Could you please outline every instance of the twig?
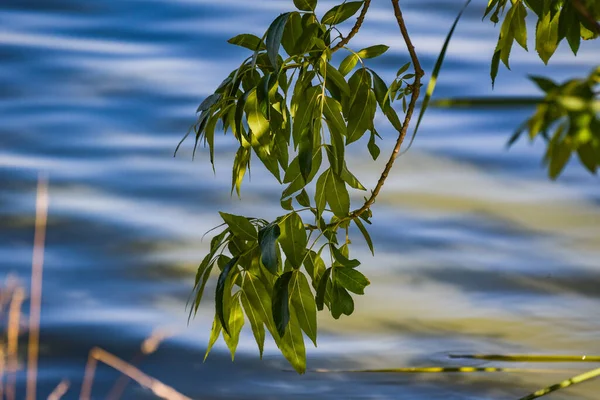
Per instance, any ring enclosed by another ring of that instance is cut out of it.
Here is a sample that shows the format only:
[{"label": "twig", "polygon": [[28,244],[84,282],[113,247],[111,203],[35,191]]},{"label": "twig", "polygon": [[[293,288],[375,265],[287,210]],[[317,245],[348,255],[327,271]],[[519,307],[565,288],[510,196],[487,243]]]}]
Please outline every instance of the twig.
[{"label": "twig", "polygon": [[0,399],[4,399],[4,383],[5,363],[5,354],[4,343],[0,342]]},{"label": "twig", "polygon": [[448,358],[457,359],[473,359],[490,361],[511,362],[600,362],[600,356],[574,355],[537,355],[525,354],[521,355],[517,354],[509,354],[505,355],[495,354],[450,354]]},{"label": "twig", "polygon": [[344,39],[343,35],[341,41],[336,44],[331,50],[332,53],[340,49],[348,43],[352,38],[359,30],[364,20],[366,14],[370,5],[371,0],[365,0],[360,13],[356,20],[355,24],[349,33]]},{"label": "twig", "polygon": [[580,0],[571,0],[572,4],[582,17],[583,17],[588,20],[593,28],[595,28],[596,33],[600,35],[600,23],[593,17],[589,11],[585,6]]},{"label": "twig", "polygon": [[369,198],[362,207],[354,211],[350,214],[350,218],[356,218],[371,207],[379,193],[396,159],[406,135],[408,127],[414,111],[420,93],[421,79],[424,73],[406,27],[398,0],[391,0],[394,9],[394,13],[404,41],[406,43],[415,72],[415,79],[413,84],[411,98],[405,116],[404,121],[393,151],[378,181]]},{"label": "twig", "polygon": [[7,373],[6,396],[7,400],[14,400],[16,397],[16,372],[18,368],[18,341],[21,319],[21,309],[25,296],[24,290],[19,287],[14,291],[9,310],[7,337]]},{"label": "twig", "polygon": [[70,386],[70,382],[67,380],[62,380],[56,387],[48,397],[48,400],[59,400],[65,395],[68,390]]},{"label": "twig", "polygon": [[28,361],[26,391],[26,400],[35,400],[36,394],[37,366],[39,350],[39,329],[41,309],[42,283],[45,237],[47,220],[48,204],[48,181],[46,175],[40,174],[38,181],[34,244],[32,267],[31,290],[28,353]]},{"label": "twig", "polygon": [[170,400],[191,400],[190,398],[178,392],[173,388],[147,375],[132,365],[100,348],[94,347],[90,352],[82,389],[80,400],[90,400],[92,383],[97,361],[101,361],[109,366],[126,375],[141,385],[151,390],[156,396]]}]

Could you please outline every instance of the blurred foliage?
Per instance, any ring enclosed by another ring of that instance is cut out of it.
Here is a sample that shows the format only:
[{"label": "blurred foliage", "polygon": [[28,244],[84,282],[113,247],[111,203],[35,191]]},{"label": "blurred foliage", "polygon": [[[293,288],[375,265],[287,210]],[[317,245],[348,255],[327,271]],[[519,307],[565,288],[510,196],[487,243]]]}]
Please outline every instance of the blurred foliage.
[{"label": "blurred foliage", "polygon": [[[368,65],[369,60],[385,53],[389,46],[378,44],[356,51],[344,45],[360,27],[370,1],[346,1],[330,9],[319,19],[315,12],[317,0],[293,0],[297,10],[279,15],[261,37],[250,34],[240,34],[230,39],[229,43],[249,49],[249,56],[197,107],[198,118],[181,142],[192,132],[195,136],[194,154],[199,143],[208,147],[209,157],[214,169],[214,137],[218,128],[231,133],[238,146],[233,164],[231,190],[241,196],[241,186],[255,156],[282,186],[281,206],[285,213],[273,221],[221,213],[223,223],[211,241],[210,251],[199,266],[194,287],[194,302],[189,316],[197,311],[212,270],[219,271],[215,292],[215,315],[206,356],[221,334],[234,357],[242,327],[248,320],[262,357],[267,330],[289,363],[301,374],[306,368],[304,335],[317,344],[317,311],[326,307],[334,318],[352,314],[355,306],[353,296],[363,294],[370,281],[357,269],[361,262],[350,257],[350,226],[354,224],[372,252],[373,244],[366,227],[370,222],[372,205],[404,138],[420,85],[421,67],[410,62],[403,64],[389,85]],[[595,172],[600,159],[597,88],[600,70],[596,69],[588,78],[572,80],[560,85],[542,77],[532,78],[546,94],[535,114],[515,133],[512,142],[527,130],[531,139],[541,135],[548,141],[547,163],[552,177],[558,176],[574,150],[588,170]],[[514,41],[527,49],[526,17],[529,9],[537,18],[536,49],[544,62],[548,62],[559,42],[565,37],[576,54],[580,39],[595,39],[594,26],[573,4],[581,2],[548,1],[491,0],[485,12],[493,22],[502,22],[499,39],[492,61],[492,80],[496,76],[500,59],[508,67],[511,48]],[[350,191],[367,191],[346,165],[346,147],[367,135],[366,146],[374,160],[380,155],[374,119],[378,110],[399,134],[398,144],[375,189],[361,208],[351,211]],[[449,34],[427,89],[426,101],[431,95],[459,14]],[[356,15],[360,11],[360,15],[350,35],[344,38],[336,26]],[[337,67],[332,64],[332,52],[344,50],[348,54]],[[600,10],[596,1],[583,4],[597,20]],[[393,0],[399,25],[403,28],[397,0]],[[404,123],[392,104],[400,101]],[[419,122],[427,105],[423,105]]]}]

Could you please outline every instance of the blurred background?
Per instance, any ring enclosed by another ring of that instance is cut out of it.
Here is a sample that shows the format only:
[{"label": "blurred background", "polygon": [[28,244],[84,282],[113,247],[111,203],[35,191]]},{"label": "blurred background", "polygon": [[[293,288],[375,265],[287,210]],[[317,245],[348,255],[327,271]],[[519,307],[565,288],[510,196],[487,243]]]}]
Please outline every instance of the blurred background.
[{"label": "blurred background", "polygon": [[[63,378],[71,383],[64,398],[78,398],[89,350],[96,345],[138,366],[141,370],[195,399],[396,399],[511,399],[573,375],[577,370],[538,374],[317,374],[295,375],[271,342],[261,362],[249,327],[244,329],[234,364],[223,342],[218,343],[206,363],[202,363],[213,315],[212,285],[197,317],[187,324],[186,301],[192,289],[195,270],[211,242],[200,237],[219,222],[217,210],[269,218],[278,214],[280,188],[273,178],[256,165],[242,189],[242,200],[229,196],[231,165],[236,146],[230,135],[218,139],[215,175],[203,150],[191,161],[192,140],[173,158],[174,148],[193,121],[195,108],[248,53],[225,42],[238,33],[262,34],[276,15],[293,8],[292,0],[1,0],[0,9],[0,278],[5,288],[17,281],[29,291],[34,224],[37,173],[48,173],[50,185],[41,318],[38,398],[46,398]],[[550,182],[541,163],[544,146],[520,141],[508,152],[505,146],[510,134],[532,110],[429,110],[411,152],[399,159],[376,204],[371,232],[377,252],[373,258],[359,236],[355,237],[356,254],[372,283],[357,301],[355,314],[335,322],[326,312],[320,316],[319,348],[308,348],[308,369],[382,368],[456,365],[448,353],[599,354],[600,348],[600,191],[597,177],[591,176],[576,162],[572,162],[557,182]],[[575,59],[564,42],[547,68],[534,53],[513,49],[511,72],[502,67],[493,93],[490,86],[489,65],[499,28],[481,20],[486,2],[476,1],[468,8],[450,46],[434,97],[502,95],[540,95],[525,74],[542,74],[561,80],[586,74],[599,62],[600,42],[585,43]],[[407,23],[426,71],[430,71],[461,4],[451,0],[402,1]],[[368,63],[389,81],[408,59],[388,1],[374,1],[364,26],[351,45],[356,49],[380,43],[392,46],[388,53]],[[373,187],[396,137],[383,117],[380,123],[382,158],[374,163],[361,143],[353,145],[352,170],[367,187]],[[101,364],[94,375],[93,398],[106,398],[120,374]],[[555,399],[598,399],[600,382],[592,382],[556,394]],[[172,333],[151,356],[139,357],[141,343],[157,328]],[[16,398],[25,398],[25,335],[20,348]],[[154,398],[151,392],[131,382],[122,398]],[[318,11],[324,12],[336,3],[320,0]],[[490,364],[461,361],[461,365],[486,366]]]}]

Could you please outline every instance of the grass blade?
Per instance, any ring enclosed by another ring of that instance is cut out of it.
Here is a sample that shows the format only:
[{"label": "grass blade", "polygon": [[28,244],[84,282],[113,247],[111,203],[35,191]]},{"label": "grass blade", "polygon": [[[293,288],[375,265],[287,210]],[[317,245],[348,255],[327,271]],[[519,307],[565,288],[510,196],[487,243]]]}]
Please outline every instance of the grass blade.
[{"label": "grass blade", "polygon": [[574,355],[516,355],[480,354],[450,354],[448,358],[457,359],[473,359],[490,361],[513,362],[600,362],[600,356]]},{"label": "grass blade", "polygon": [[436,62],[430,79],[427,88],[416,126],[408,146],[400,155],[406,153],[412,145],[416,136],[421,122],[435,88],[437,81],[445,56],[448,46],[458,22],[466,8],[470,4],[471,0],[467,0],[457,16],[445,40],[444,44]]},{"label": "grass blade", "polygon": [[471,98],[446,98],[432,101],[430,105],[437,108],[508,108],[520,108],[526,106],[535,106],[545,101],[543,97],[473,97]]},{"label": "grass blade", "polygon": [[536,399],[558,390],[563,389],[570,386],[581,383],[594,378],[600,375],[600,368],[599,368],[581,374],[568,379],[547,387],[539,390],[526,396],[521,398],[520,400],[529,400]]},{"label": "grass blade", "polygon": [[565,372],[551,369],[534,369],[512,368],[486,367],[406,367],[402,368],[367,369],[359,370],[339,370],[317,369],[312,372],[323,373],[472,373],[483,372],[526,373],[550,373]]}]

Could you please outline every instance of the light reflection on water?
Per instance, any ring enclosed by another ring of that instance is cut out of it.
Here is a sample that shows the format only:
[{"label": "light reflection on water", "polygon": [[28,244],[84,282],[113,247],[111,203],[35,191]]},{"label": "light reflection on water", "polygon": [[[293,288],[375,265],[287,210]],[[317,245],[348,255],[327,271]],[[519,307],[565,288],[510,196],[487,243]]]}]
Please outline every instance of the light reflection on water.
[{"label": "light reflection on water", "polygon": [[[512,398],[567,375],[520,375],[419,376],[291,374],[271,344],[263,362],[259,362],[250,332],[245,332],[233,365],[223,345],[218,346],[205,365],[201,362],[212,316],[210,299],[187,329],[184,304],[190,289],[193,268],[208,247],[200,236],[218,222],[216,211],[275,217],[279,187],[258,167],[244,189],[244,202],[228,196],[229,169],[234,148],[228,137],[218,139],[216,176],[202,155],[192,164],[189,144],[174,160],[172,150],[193,119],[194,108],[242,58],[245,52],[224,43],[241,30],[257,33],[277,14],[291,7],[291,1],[87,1],[4,0],[0,9],[0,216],[0,265],[3,277],[12,272],[26,282],[30,269],[35,180],[39,169],[50,172],[51,202],[44,284],[40,394],[47,395],[61,378],[69,378],[75,387],[67,398],[75,398],[89,348],[96,344],[128,360],[156,325],[184,331],[142,363],[142,370],[197,398],[426,398],[431,399]],[[376,206],[372,234],[378,251],[373,259],[357,238],[363,269],[373,282],[352,317],[334,321],[323,314],[319,349],[308,349],[310,367],[344,368],[449,365],[448,352],[598,353],[600,218],[598,181],[573,162],[559,182],[549,183],[540,164],[541,146],[519,143],[508,153],[503,146],[512,129],[527,115],[527,110],[460,112],[430,110],[412,152],[400,159]],[[481,5],[473,5],[458,29],[435,95],[490,95],[488,64],[497,30],[480,20]],[[598,43],[586,43],[575,64],[564,45],[551,67],[542,69],[534,54],[514,50],[513,72],[501,70],[495,94],[536,94],[524,73],[549,73],[562,80],[588,71],[597,61]],[[406,16],[425,66],[429,71],[459,5],[449,1],[406,2]],[[355,43],[359,47],[383,42],[392,45],[390,53],[372,63],[388,80],[407,59],[387,2],[377,2]],[[353,171],[372,188],[384,159],[367,164],[368,156],[354,144]],[[106,394],[117,374],[100,368],[93,393]],[[593,398],[600,386],[595,383],[569,390],[569,398]],[[129,398],[146,398],[150,395],[131,384]],[[383,150],[393,144],[393,133],[383,128]],[[322,2],[323,11],[334,3]]]}]

